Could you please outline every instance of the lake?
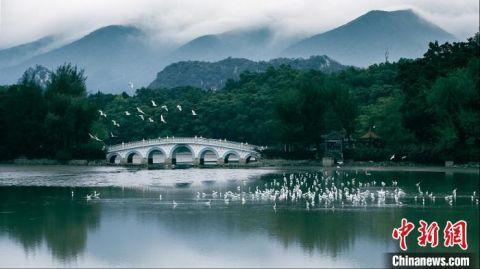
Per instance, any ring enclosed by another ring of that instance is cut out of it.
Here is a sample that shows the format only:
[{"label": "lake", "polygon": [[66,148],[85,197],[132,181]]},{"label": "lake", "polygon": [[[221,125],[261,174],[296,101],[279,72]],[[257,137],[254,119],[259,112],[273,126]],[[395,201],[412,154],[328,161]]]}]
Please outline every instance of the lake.
[{"label": "lake", "polygon": [[[392,239],[392,230],[400,225],[402,218],[406,218],[417,226],[419,220],[438,222],[442,232],[447,220],[454,221],[462,219],[468,222],[468,250],[478,257],[479,234],[478,173],[411,171],[353,168],[323,170],[318,168],[276,169],[200,169],[144,170],[121,167],[43,166],[24,166],[2,165],[0,169],[0,267],[381,267],[386,266],[384,252],[399,252],[399,241]],[[407,239],[409,251],[462,252],[458,246],[447,248],[443,247],[443,233],[439,232],[440,244],[436,249],[419,247],[416,243],[417,234],[413,232]],[[455,199],[447,200],[455,188]]]}]

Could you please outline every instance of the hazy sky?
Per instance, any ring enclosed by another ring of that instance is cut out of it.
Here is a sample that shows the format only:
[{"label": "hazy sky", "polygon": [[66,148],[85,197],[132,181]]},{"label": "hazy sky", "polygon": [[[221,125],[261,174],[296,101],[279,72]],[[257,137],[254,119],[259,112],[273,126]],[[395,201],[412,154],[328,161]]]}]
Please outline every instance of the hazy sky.
[{"label": "hazy sky", "polygon": [[429,20],[462,39],[473,35],[479,29],[479,4],[478,0],[336,0],[186,0],[75,0],[0,0],[0,48],[31,41],[47,35],[55,35],[68,39],[76,38],[100,27],[113,24],[134,24],[148,30],[158,39],[169,42],[183,42],[204,34],[217,33],[237,28],[244,28],[264,26],[270,26],[282,35],[307,35],[325,31],[345,23],[373,9],[388,10],[411,8]]}]

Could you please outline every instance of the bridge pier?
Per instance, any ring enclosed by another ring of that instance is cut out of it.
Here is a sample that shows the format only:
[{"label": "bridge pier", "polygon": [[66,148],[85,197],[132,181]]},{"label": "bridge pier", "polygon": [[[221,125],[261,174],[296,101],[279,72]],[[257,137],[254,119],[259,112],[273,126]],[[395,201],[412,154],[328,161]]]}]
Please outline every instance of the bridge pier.
[{"label": "bridge pier", "polygon": [[240,158],[239,160],[239,164],[242,165],[246,165],[247,164],[247,160],[244,158]]},{"label": "bridge pier", "polygon": [[217,161],[217,165],[224,165],[225,163],[223,158],[218,158]]},{"label": "bridge pier", "polygon": [[194,166],[198,166],[202,163],[200,163],[200,159],[198,158],[193,158],[193,161],[192,162]]}]

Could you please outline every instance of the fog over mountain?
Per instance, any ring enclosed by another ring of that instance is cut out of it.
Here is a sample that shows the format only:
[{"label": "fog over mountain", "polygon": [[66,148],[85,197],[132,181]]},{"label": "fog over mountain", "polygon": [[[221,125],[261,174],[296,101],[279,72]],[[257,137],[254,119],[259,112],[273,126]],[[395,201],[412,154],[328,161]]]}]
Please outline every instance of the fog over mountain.
[{"label": "fog over mountain", "polygon": [[[259,27],[241,28],[213,34],[200,36],[172,48],[167,41],[155,36],[148,29],[131,26],[115,25],[100,28],[78,39],[56,48],[50,36],[34,42],[0,51],[0,84],[14,84],[25,70],[36,65],[41,65],[51,70],[66,62],[70,62],[84,68],[87,76],[87,87],[90,92],[100,91],[117,93],[124,91],[129,92],[128,86],[131,81],[135,88],[149,85],[155,78],[156,74],[169,64],[181,61],[206,61],[215,62],[229,57],[253,60],[269,60],[277,58],[306,58],[317,55],[326,55],[332,60],[344,65],[350,65],[362,67],[375,63],[385,61],[385,52],[388,51],[388,60],[395,61],[401,57],[412,58],[419,57],[426,50],[428,42],[437,40],[441,42],[455,39],[452,35],[410,10],[393,11],[371,11],[346,24],[329,31],[305,37],[300,34],[286,37],[273,27]],[[174,81],[191,81],[192,77],[185,77],[189,75],[195,77],[204,72],[188,72],[188,64],[183,63],[182,70],[175,74],[169,72],[170,77],[175,75]],[[193,71],[199,63],[191,62]],[[228,75],[219,79],[224,81],[232,76]],[[215,88],[223,83],[214,82]],[[215,68],[211,68],[212,72],[217,72]]]},{"label": "fog over mountain", "polygon": [[293,42],[289,39],[276,37],[274,31],[265,27],[259,29],[235,30],[215,35],[206,35],[193,39],[172,52],[168,60],[172,62],[183,60],[217,61],[228,57],[247,58],[253,60],[263,60],[275,58],[288,44]]},{"label": "fog over mountain", "polygon": [[148,42],[148,37],[139,29],[129,26],[107,26],[99,29],[69,44],[35,56],[19,64],[0,69],[0,84],[14,83],[27,68],[39,64],[51,70],[64,63],[70,62],[84,68],[87,76],[87,86],[90,92],[100,90],[106,92],[119,92],[127,90],[128,83],[132,82],[135,86],[146,85],[151,81],[155,73],[163,67],[159,60],[164,54],[162,48],[156,47]]},{"label": "fog over mountain", "polygon": [[49,36],[50,37],[45,37],[35,41],[28,43],[16,46],[6,49],[0,51],[0,69],[5,67],[12,66],[22,63],[22,62],[42,53],[48,49],[50,45],[52,45],[54,41],[54,38]]},{"label": "fog over mountain", "polygon": [[288,57],[307,57],[311,55],[324,54],[329,56],[344,64],[365,67],[372,64],[384,61],[387,56],[390,61],[396,61],[401,58],[416,58],[421,56],[426,51],[429,42],[436,41],[442,43],[446,41],[452,41],[456,39],[454,36],[435,25],[422,18],[411,10],[389,11],[372,11],[346,24],[327,32],[318,34],[302,40],[291,46],[284,51],[282,55]]}]

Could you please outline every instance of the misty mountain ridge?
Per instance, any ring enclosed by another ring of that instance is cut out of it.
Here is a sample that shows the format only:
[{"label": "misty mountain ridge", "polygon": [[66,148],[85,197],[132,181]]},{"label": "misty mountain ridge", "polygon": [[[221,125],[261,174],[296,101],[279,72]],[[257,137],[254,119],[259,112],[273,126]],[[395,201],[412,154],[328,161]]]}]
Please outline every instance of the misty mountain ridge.
[{"label": "misty mountain ridge", "polygon": [[[155,75],[169,64],[181,61],[194,61],[181,64],[183,71],[189,63],[195,72],[210,77],[215,76],[196,69],[201,64],[195,61],[217,62],[229,57],[242,58],[258,61],[266,61],[277,58],[308,58],[314,55],[326,55],[333,61],[343,64],[364,67],[374,63],[384,62],[387,56],[390,61],[395,61],[401,58],[415,58],[420,56],[426,51],[428,42],[437,40],[441,42],[455,40],[453,36],[409,10],[398,11],[371,11],[346,24],[326,32],[299,40],[278,38],[275,31],[268,27],[248,29],[238,29],[218,34],[204,35],[196,38],[176,48],[167,48],[162,45],[153,43],[150,36],[138,28],[131,26],[113,25],[100,28],[75,41],[52,49],[53,38],[50,37],[0,51],[0,84],[9,84],[16,83],[19,77],[30,67],[41,65],[53,71],[63,63],[70,62],[85,70],[87,77],[87,87],[90,92],[101,91],[113,93],[128,91],[128,83],[132,82],[135,88],[147,85],[155,79]],[[184,80],[198,85],[199,78],[178,77],[171,81]],[[210,87],[221,88],[222,83],[214,80],[204,83]],[[239,73],[246,65],[245,70],[251,70],[252,63],[236,65]],[[221,74],[221,80],[232,76],[231,70]],[[209,70],[220,71],[207,64]],[[171,85],[179,85],[178,81]]]},{"label": "misty mountain ridge", "polygon": [[52,36],[48,36],[28,43],[24,44],[5,49],[0,51],[0,69],[6,67],[15,65],[20,63],[42,53],[46,51],[54,42],[54,38]]},{"label": "misty mountain ridge", "polygon": [[282,65],[287,65],[295,69],[304,70],[315,69],[327,73],[337,72],[346,68],[346,67],[326,56],[313,56],[306,59],[296,59],[278,58],[267,61],[253,61],[242,58],[228,58],[217,62],[195,61],[183,61],[171,64],[158,73],[156,79],[147,87],[152,88],[171,88],[183,86],[192,86],[208,90],[217,90],[223,88],[228,79],[238,80],[241,73],[246,71],[255,72],[264,72],[270,67],[278,67]]},{"label": "misty mountain ridge", "polygon": [[442,42],[455,40],[454,36],[419,16],[411,10],[385,11],[373,10],[346,24],[329,31],[306,38],[294,44],[285,50],[282,55],[286,57],[305,57],[318,54],[325,54],[342,63],[362,67],[385,61],[386,57],[391,61],[396,61],[402,58],[416,58],[422,56],[428,47],[428,43],[434,41]]},{"label": "misty mountain ridge", "polygon": [[66,62],[70,62],[84,68],[87,79],[87,86],[90,91],[120,92],[126,90],[128,83],[131,82],[135,85],[144,85],[151,81],[153,75],[164,66],[155,60],[163,55],[161,49],[153,47],[148,41],[148,37],[142,31],[137,28],[129,26],[124,26],[114,25],[101,28],[73,42],[61,47],[33,57],[22,63],[12,67],[3,68],[0,72],[0,83],[11,83],[21,76],[24,71],[29,67],[37,65],[41,65],[51,70],[55,70],[60,65]]},{"label": "misty mountain ridge", "polygon": [[263,60],[275,58],[281,50],[285,47],[281,46],[279,42],[289,42],[287,39],[279,40],[275,37],[274,31],[266,27],[262,27],[264,28],[235,30],[226,32],[219,34],[203,35],[192,40],[181,46],[170,54],[170,62],[174,62],[188,60],[211,61],[218,61],[229,57],[242,58],[247,58],[253,60]]}]

